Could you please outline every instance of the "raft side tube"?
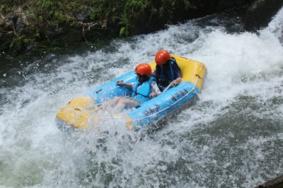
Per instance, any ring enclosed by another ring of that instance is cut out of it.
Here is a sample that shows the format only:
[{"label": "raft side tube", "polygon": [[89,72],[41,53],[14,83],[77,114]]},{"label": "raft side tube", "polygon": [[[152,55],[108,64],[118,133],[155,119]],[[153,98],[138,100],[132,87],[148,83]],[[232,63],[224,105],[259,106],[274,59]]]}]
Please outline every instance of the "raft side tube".
[{"label": "raft side tube", "polygon": [[95,104],[95,103],[91,97],[77,97],[68,102],[68,104],[59,110],[56,116],[57,121],[61,121],[75,128],[87,128],[87,122],[89,118],[90,114],[90,109],[94,108]]},{"label": "raft side tube", "polygon": [[167,118],[167,116],[169,116],[177,110],[182,108],[185,105],[195,96],[199,93],[199,89],[192,84],[186,82],[182,82],[177,86],[168,90],[167,92],[163,93],[162,93],[158,96],[146,102],[140,107],[136,109],[135,109],[128,113],[130,117],[132,120],[134,126],[145,127],[154,123],[157,123],[163,119]]}]

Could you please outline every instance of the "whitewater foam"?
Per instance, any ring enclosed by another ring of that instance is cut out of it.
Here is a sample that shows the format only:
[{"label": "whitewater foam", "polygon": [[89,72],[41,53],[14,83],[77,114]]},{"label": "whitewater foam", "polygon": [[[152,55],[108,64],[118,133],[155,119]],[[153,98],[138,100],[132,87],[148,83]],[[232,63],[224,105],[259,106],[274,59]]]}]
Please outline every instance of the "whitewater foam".
[{"label": "whitewater foam", "polygon": [[[256,33],[227,33],[222,26],[207,27],[198,25],[196,20],[177,26],[171,26],[166,30],[151,34],[134,37],[128,40],[115,40],[107,47],[93,52],[60,59],[60,65],[53,69],[30,71],[31,66],[23,70],[24,82],[21,86],[0,89],[1,100],[6,99],[3,103],[0,119],[0,185],[7,187],[87,187],[95,186],[124,187],[155,187],[175,185],[181,187],[217,187],[226,185],[232,187],[251,187],[266,178],[280,173],[283,169],[281,157],[283,153],[282,142],[282,97],[283,48],[280,42],[282,35],[282,9],[270,23],[268,27]],[[69,137],[58,130],[54,120],[57,110],[72,98],[86,93],[88,88],[99,84],[135,67],[137,63],[146,62],[152,59],[156,51],[163,48],[174,53],[201,61],[206,65],[208,72],[202,94],[196,105],[184,111],[168,122],[164,128],[156,132],[144,135],[140,135],[129,131],[110,118],[106,118],[100,131],[78,132]],[[268,167],[262,167],[261,163]]]}]

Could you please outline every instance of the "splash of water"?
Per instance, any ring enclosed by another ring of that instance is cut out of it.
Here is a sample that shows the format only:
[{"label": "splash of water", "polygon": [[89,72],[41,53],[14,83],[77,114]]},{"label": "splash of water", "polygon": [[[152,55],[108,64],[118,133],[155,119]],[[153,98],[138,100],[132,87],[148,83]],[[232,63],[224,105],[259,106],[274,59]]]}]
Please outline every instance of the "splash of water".
[{"label": "splash of water", "polygon": [[[51,62],[61,64],[52,69],[32,71],[32,66],[26,68],[22,73],[23,82],[22,86],[4,87],[0,89],[2,107],[0,121],[0,185],[7,187],[89,187],[93,186],[102,187],[106,186],[111,187],[166,187],[172,185],[183,187],[251,187],[267,178],[275,176],[283,172],[283,141],[282,118],[283,110],[282,99],[283,48],[280,42],[282,35],[282,9],[275,17],[267,28],[257,33],[227,33],[224,27],[202,25],[196,20],[177,26],[171,26],[166,30],[152,34],[139,36],[126,40],[113,41],[110,46],[96,51]],[[147,135],[131,132],[107,117],[102,123],[100,131],[76,132],[72,135],[65,135],[56,128],[54,117],[59,107],[72,98],[85,93],[90,86],[99,84],[132,68],[138,63],[152,59],[155,52],[162,47],[177,54],[204,62],[208,70],[205,86],[197,104],[169,121],[163,129]]]}]

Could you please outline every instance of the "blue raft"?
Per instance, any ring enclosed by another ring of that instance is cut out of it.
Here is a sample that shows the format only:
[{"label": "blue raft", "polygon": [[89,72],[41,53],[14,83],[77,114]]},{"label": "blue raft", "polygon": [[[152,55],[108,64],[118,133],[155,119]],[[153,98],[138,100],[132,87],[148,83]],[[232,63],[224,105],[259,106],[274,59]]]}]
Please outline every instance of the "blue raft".
[{"label": "blue raft", "polygon": [[[206,68],[202,63],[179,56],[174,56],[182,73],[182,82],[176,86],[169,89],[157,96],[145,102],[138,107],[126,111],[126,126],[130,128],[140,128],[147,127],[154,124],[157,124],[187,107],[194,102],[201,90],[206,72]],[[131,96],[132,91],[126,88],[117,86],[116,83],[119,79],[125,82],[134,84],[138,80],[136,75],[132,70],[122,75],[89,90],[88,96],[76,98],[70,101],[65,107],[61,108],[57,114],[57,119],[75,128],[86,128],[93,124],[91,116],[95,115],[95,106],[99,105],[117,96]],[[154,69],[155,67],[155,63],[151,61],[150,66]]]}]

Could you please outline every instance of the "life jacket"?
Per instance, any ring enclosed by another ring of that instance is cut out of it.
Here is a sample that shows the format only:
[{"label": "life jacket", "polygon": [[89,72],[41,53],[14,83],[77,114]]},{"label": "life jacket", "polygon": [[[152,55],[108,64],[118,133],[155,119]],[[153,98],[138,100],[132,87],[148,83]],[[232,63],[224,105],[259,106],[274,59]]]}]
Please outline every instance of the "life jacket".
[{"label": "life jacket", "polygon": [[179,77],[181,73],[180,69],[177,64],[175,59],[173,58],[171,58],[166,64],[162,65],[162,67],[157,65],[156,68],[155,75],[157,84],[161,91],[165,88],[174,80]]},{"label": "life jacket", "polygon": [[141,104],[144,102],[149,100],[150,98],[151,89],[151,85],[153,81],[153,80],[151,77],[150,79],[142,83],[139,83],[139,82],[134,86],[133,90],[132,97],[136,100]]}]

